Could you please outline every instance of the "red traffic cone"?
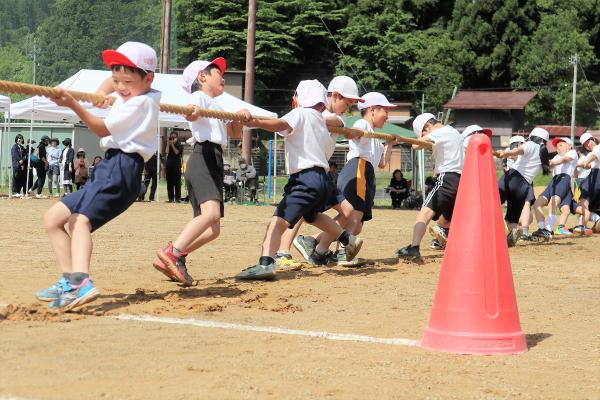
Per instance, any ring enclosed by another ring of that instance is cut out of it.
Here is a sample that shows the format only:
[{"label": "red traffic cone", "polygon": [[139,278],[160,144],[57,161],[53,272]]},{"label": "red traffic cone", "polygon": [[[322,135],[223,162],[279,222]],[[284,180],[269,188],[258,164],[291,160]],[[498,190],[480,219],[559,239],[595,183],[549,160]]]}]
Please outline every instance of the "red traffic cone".
[{"label": "red traffic cone", "polygon": [[502,214],[490,139],[482,134],[476,134],[470,139],[453,215],[453,221],[447,244],[428,326],[425,330],[421,343],[422,347],[431,350],[467,354],[514,354],[527,352],[525,336],[521,330],[512,277],[506,237],[504,233]]}]

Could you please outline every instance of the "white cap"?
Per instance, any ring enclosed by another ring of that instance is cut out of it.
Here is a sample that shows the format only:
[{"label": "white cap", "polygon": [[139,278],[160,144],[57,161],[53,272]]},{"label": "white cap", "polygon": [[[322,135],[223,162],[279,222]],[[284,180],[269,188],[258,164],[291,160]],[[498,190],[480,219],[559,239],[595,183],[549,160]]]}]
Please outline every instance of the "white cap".
[{"label": "white cap", "polygon": [[374,106],[378,106],[386,108],[396,108],[397,106],[389,102],[386,97],[382,94],[377,92],[368,92],[361,97],[361,102],[359,102],[358,107],[359,110],[365,109]]},{"label": "white cap", "polygon": [[412,121],[413,131],[416,136],[420,138],[422,136],[422,132],[425,125],[428,121],[432,119],[436,119],[434,115],[430,113],[424,113],[419,115]]},{"label": "white cap", "polygon": [[296,89],[297,103],[302,107],[311,107],[316,105],[320,103],[327,104],[327,98],[326,96],[327,92],[324,86],[317,80],[302,80],[298,85]]},{"label": "white cap", "polygon": [[579,140],[582,146],[584,144],[589,140],[594,138],[590,132],[586,132],[582,134]]},{"label": "white cap", "polygon": [[327,90],[330,93],[338,92],[342,96],[346,98],[357,100],[362,103],[363,101],[358,94],[358,88],[356,82],[351,78],[347,76],[335,76],[329,84]]},{"label": "white cap", "polygon": [[542,128],[537,127],[533,129],[529,135],[529,137],[534,136],[540,137],[546,141],[550,140],[549,139],[549,135],[548,131]]},{"label": "white cap", "polygon": [[523,136],[519,135],[514,135],[516,136],[512,136],[509,141],[509,145],[515,143],[522,143],[526,141],[526,140]]},{"label": "white cap", "polygon": [[476,132],[480,131],[482,132],[489,137],[491,137],[492,133],[491,129],[487,128],[483,128],[480,126],[475,124],[469,126],[465,128],[462,134],[463,139],[471,135]]},{"label": "white cap", "polygon": [[147,71],[152,72],[156,69],[157,61],[157,56],[155,50],[146,44],[138,42],[126,42],[117,48],[117,50],[104,50],[102,53],[102,57],[106,65],[110,68],[114,65],[123,65],[141,69]]},{"label": "white cap", "polygon": [[222,75],[224,75],[226,70],[226,62],[223,57],[219,57],[211,61],[197,60],[191,63],[184,69],[182,77],[182,87],[186,92],[191,93],[191,89],[199,74],[199,73],[207,68],[211,65],[216,65],[219,69]]}]

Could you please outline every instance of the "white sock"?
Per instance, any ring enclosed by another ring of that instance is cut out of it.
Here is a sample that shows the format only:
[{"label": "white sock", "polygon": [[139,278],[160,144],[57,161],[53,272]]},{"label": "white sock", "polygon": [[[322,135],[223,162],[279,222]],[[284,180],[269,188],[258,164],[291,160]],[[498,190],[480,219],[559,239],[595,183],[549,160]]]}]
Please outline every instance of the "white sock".
[{"label": "white sock", "polygon": [[538,222],[538,228],[541,229],[545,229],[545,223],[543,220],[542,222]]},{"label": "white sock", "polygon": [[596,221],[600,220],[600,216],[597,214],[593,212],[590,212],[590,219],[592,222],[596,222]]},{"label": "white sock", "polygon": [[552,214],[549,214],[547,220],[547,224],[550,228],[547,230],[551,230],[551,229],[554,225],[556,222],[556,215]]}]

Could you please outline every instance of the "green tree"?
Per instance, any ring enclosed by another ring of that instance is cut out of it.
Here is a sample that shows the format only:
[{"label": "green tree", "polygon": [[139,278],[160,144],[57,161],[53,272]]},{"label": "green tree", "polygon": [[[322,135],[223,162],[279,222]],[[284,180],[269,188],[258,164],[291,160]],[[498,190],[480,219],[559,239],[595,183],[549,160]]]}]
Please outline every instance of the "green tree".
[{"label": "green tree", "polygon": [[[532,37],[526,41],[523,53],[517,60],[516,75],[513,85],[516,89],[523,88],[533,88],[539,93],[525,110],[529,123],[546,123],[569,124],[571,112],[572,76],[572,66],[569,62],[569,56],[576,53],[580,56],[581,67],[587,70],[594,69],[598,64],[598,59],[595,55],[589,40],[589,33],[578,31],[578,17],[575,11],[569,10],[554,14],[543,15],[540,24]],[[591,92],[599,93],[600,85],[596,83],[583,82],[578,93],[578,106],[577,123],[583,125],[593,125],[598,118],[598,112],[591,98]]]}]

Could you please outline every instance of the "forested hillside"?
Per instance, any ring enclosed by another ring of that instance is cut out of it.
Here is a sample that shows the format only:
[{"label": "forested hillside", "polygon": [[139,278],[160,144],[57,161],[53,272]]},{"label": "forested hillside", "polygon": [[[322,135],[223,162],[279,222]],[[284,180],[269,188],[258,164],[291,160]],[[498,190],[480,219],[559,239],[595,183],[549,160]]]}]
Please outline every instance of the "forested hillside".
[{"label": "forested hillside", "polygon": [[[577,124],[589,126],[598,125],[600,112],[596,100],[600,100],[600,0],[383,0],[379,1],[363,0],[258,0],[256,54],[256,104],[280,112],[289,104],[290,92],[301,78],[319,78],[325,85],[334,74],[347,74],[355,78],[363,91],[380,90],[393,100],[413,102],[420,109],[421,94],[425,93],[425,108],[435,112],[450,98],[453,89],[535,90],[540,92],[527,109],[528,123],[568,123],[570,119],[571,84],[573,68],[568,56],[577,53],[580,59]],[[1,0],[0,7],[0,78],[31,82],[34,33],[38,49],[37,81],[46,84],[56,84],[81,68],[102,68],[99,51],[127,40],[145,41],[159,50],[161,0]],[[225,56],[231,69],[244,69],[247,14],[247,0],[173,0],[173,67],[183,67],[192,59]]]}]

